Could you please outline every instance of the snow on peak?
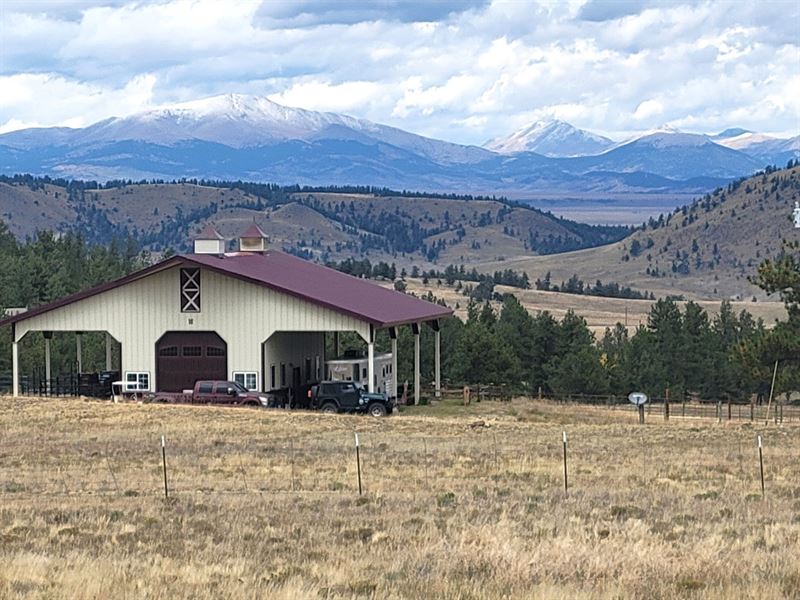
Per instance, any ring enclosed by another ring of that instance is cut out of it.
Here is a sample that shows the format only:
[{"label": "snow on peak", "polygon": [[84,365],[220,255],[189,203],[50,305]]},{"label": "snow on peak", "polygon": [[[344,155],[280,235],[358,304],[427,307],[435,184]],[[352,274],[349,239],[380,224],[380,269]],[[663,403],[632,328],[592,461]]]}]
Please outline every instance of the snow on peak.
[{"label": "snow on peak", "polygon": [[324,139],[355,140],[370,144],[384,142],[425,156],[442,163],[475,163],[492,155],[484,149],[431,139],[391,127],[344,115],[283,106],[265,97],[237,94],[225,94],[166,106],[125,117],[108,119],[81,130],[79,141],[97,143],[132,140],[169,146],[184,142],[201,141],[215,143],[237,148],[255,147],[289,141],[311,141]]},{"label": "snow on peak", "polygon": [[747,131],[738,135],[729,137],[722,139],[715,139],[716,143],[731,148],[739,150],[744,150],[751,146],[768,142],[774,142],[783,141],[768,135]]},{"label": "snow on peak", "polygon": [[708,137],[704,135],[684,132],[670,125],[663,125],[655,129],[647,131],[621,144],[626,145],[630,143],[644,144],[659,148],[678,146],[685,146],[692,147],[701,146],[712,143]]},{"label": "snow on peak", "polygon": [[579,129],[566,122],[559,120],[539,120],[526,126],[506,137],[496,138],[487,142],[483,147],[501,153],[533,152],[552,157],[563,157],[587,155],[600,153],[612,144],[611,140],[584,130]]}]

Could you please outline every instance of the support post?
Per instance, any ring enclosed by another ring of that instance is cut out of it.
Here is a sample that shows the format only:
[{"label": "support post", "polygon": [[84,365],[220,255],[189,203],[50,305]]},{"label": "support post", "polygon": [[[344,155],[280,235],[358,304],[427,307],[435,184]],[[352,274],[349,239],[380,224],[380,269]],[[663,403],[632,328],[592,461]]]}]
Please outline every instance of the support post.
[{"label": "support post", "polygon": [[414,323],[412,326],[412,330],[414,337],[414,402],[417,406],[420,402],[420,390],[421,386],[420,377],[420,327],[418,323]]},{"label": "support post", "polygon": [[441,398],[441,333],[438,320],[436,321],[434,326],[435,338],[435,398]]},{"label": "support post", "polygon": [[76,332],[76,348],[77,368],[77,372],[79,376],[83,372],[82,365],[82,332]]},{"label": "support post", "polygon": [[105,338],[105,367],[106,371],[112,371],[112,338],[110,334],[106,331]]},{"label": "support post", "polygon": [[778,366],[778,359],[775,362],[770,391],[767,409],[766,413],[765,424],[769,424],[769,417],[773,396]]},{"label": "support post", "polygon": [[334,352],[335,354],[334,359],[338,359],[340,356],[340,333],[336,330],[333,334],[333,340]]},{"label": "support post", "polygon": [[392,363],[392,384],[391,395],[396,401],[398,397],[398,387],[397,358],[397,329],[393,327],[389,329],[391,341]]},{"label": "support post", "polygon": [[12,325],[12,396],[17,398],[20,394],[19,383],[19,360],[18,343],[14,337],[14,331]]},{"label": "support post", "polygon": [[47,331],[43,332],[45,344],[45,392],[49,395],[50,391],[51,369],[51,346],[52,332]]},{"label": "support post", "polygon": [[375,334],[373,326],[370,325],[368,348],[368,389],[369,393],[375,393],[375,372],[374,349],[374,342]]}]

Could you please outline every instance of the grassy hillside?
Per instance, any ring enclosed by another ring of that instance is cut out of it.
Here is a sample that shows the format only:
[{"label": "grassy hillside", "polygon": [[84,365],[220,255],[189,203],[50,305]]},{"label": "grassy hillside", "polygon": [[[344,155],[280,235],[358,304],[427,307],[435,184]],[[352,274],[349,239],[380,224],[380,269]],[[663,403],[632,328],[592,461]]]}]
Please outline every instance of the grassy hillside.
[{"label": "grassy hillside", "polygon": [[[639,325],[647,325],[649,311],[655,301],[580,295],[531,289],[527,290],[506,286],[497,285],[494,290],[502,294],[513,294],[529,312],[548,311],[560,320],[570,310],[585,319],[589,328],[597,337],[601,337],[607,327],[613,328],[617,323],[627,324],[631,334]],[[408,278],[406,282],[408,292],[424,297],[428,292],[446,301],[448,305],[456,309],[457,316],[466,320],[469,299],[461,291],[452,286],[432,280],[425,284],[419,279]],[[735,301],[731,303],[735,314],[745,310],[756,319],[762,319],[767,327],[772,327],[777,319],[786,319],[786,311],[783,303],[776,301]],[[721,302],[716,300],[702,300],[698,302],[712,319],[719,311]],[[391,287],[391,282],[380,282],[386,287]],[[499,308],[501,303],[495,302],[495,307]]]},{"label": "grassy hillside", "polygon": [[800,166],[757,176],[707,195],[687,206],[650,223],[624,240],[606,246],[553,256],[519,257],[500,262],[495,261],[482,265],[481,269],[488,272],[501,268],[510,268],[527,272],[532,281],[550,271],[553,282],[557,284],[575,274],[591,284],[596,280],[615,281],[641,290],[654,291],[656,295],[679,294],[697,298],[764,298],[763,293],[747,281],[761,261],[780,252],[781,239],[800,239],[800,231],[792,228],[791,215],[795,200],[800,199]]},{"label": "grassy hillside", "polygon": [[412,195],[367,193],[298,192],[296,188],[239,183],[206,185],[187,183],[128,184],[100,189],[93,184],[65,187],[29,178],[23,181],[0,181],[0,218],[7,221],[13,233],[21,237],[32,235],[36,229],[79,230],[92,242],[106,243],[113,237],[132,236],[150,250],[187,250],[192,235],[207,222],[214,222],[226,237],[233,238],[254,220],[270,234],[273,246],[323,261],[356,257],[423,266],[502,259],[514,255],[543,253],[593,246],[620,238],[627,230],[619,227],[594,227],[561,219],[544,212],[498,200],[484,200],[461,197],[420,197]]}]

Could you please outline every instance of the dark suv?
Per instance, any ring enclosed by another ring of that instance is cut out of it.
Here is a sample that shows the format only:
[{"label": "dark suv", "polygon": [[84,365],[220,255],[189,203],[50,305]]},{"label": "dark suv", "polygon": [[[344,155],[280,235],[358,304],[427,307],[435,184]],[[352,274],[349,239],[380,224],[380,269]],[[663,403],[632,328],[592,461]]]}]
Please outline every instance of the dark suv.
[{"label": "dark suv", "polygon": [[324,381],[310,388],[311,407],[327,413],[348,412],[355,412],[366,413],[376,417],[384,416],[391,413],[393,406],[384,393],[370,393],[366,391],[358,384],[351,381]]}]

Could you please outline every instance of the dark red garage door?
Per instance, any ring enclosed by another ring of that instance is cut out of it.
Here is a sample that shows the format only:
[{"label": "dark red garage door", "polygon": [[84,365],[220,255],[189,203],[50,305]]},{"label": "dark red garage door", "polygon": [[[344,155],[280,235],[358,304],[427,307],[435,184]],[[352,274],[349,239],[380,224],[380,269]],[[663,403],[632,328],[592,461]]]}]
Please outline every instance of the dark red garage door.
[{"label": "dark red garage door", "polygon": [[227,380],[227,346],[220,336],[213,332],[168,332],[156,343],[156,381],[157,391],[177,392],[193,388],[196,381],[200,379],[219,380]]}]

